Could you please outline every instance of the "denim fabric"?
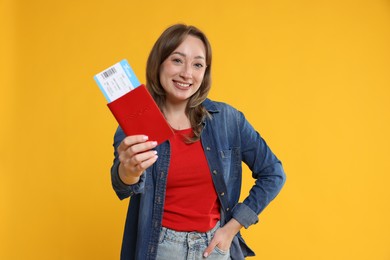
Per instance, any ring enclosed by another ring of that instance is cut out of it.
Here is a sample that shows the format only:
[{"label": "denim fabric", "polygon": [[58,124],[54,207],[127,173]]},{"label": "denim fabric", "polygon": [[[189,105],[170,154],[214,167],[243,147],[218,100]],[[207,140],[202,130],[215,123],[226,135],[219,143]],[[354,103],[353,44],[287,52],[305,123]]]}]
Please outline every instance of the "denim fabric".
[{"label": "denim fabric", "polygon": [[[207,232],[203,233],[195,232],[179,232],[163,227],[161,231],[160,236],[159,243],[157,251],[157,260],[204,260],[203,255],[204,252],[214,235],[216,231],[219,227],[220,223],[218,222],[216,226],[211,230]],[[217,246],[207,258],[209,260],[229,260],[230,256],[229,251],[222,251]]]},{"label": "denim fabric", "polygon": [[[277,195],[285,182],[285,174],[280,161],[272,152],[264,140],[245,118],[243,114],[229,105],[207,99],[203,104],[211,116],[203,122],[204,127],[201,136],[201,141],[209,166],[211,174],[221,206],[221,226],[226,223],[233,217],[246,228],[258,222],[258,216],[264,209]],[[121,181],[118,175],[119,160],[116,149],[125,136],[119,127],[114,138],[115,157],[111,172],[112,186],[120,199],[131,197],[128,210],[122,245],[121,260],[135,259],[139,260],[148,259],[155,259],[160,235],[167,177],[170,159],[170,146],[168,141],[160,144],[156,148],[159,157],[155,164],[146,170],[138,184],[128,186]],[[244,259],[245,256],[253,256],[254,252],[248,248],[239,232],[233,240],[230,250],[232,260]],[[255,182],[248,195],[243,202],[239,203],[242,178],[242,161],[248,166],[252,173]]]}]

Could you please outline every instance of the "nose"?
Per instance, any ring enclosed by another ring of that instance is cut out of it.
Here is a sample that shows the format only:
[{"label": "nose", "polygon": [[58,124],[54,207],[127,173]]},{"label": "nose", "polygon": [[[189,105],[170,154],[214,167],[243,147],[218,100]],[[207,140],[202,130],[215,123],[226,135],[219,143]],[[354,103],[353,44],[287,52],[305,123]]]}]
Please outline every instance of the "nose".
[{"label": "nose", "polygon": [[180,76],[186,79],[192,78],[193,71],[192,68],[191,64],[187,63],[185,63],[180,73]]}]

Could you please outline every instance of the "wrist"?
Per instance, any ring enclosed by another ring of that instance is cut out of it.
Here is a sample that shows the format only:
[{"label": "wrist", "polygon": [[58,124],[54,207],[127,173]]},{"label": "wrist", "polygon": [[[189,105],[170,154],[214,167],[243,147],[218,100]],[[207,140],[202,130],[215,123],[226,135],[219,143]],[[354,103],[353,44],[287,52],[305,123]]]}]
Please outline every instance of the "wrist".
[{"label": "wrist", "polygon": [[236,219],[232,218],[232,219],[228,221],[224,227],[226,227],[230,235],[233,237],[238,233],[243,226],[243,225],[240,224]]},{"label": "wrist", "polygon": [[125,185],[132,185],[138,183],[140,179],[140,176],[131,176],[131,174],[127,172],[126,168],[124,167],[122,163],[120,163],[118,168],[118,172],[119,178]]}]

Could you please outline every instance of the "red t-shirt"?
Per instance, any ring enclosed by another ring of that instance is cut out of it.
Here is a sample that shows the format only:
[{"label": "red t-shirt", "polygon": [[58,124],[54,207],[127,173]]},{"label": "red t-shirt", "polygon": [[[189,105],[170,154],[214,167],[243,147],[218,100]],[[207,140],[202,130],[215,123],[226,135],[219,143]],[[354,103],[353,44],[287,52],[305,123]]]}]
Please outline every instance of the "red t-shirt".
[{"label": "red t-shirt", "polygon": [[213,228],[220,218],[220,206],[214,186],[206,158],[200,141],[189,144],[185,142],[185,136],[193,135],[192,129],[187,129],[183,130],[175,130],[175,135],[170,139],[171,151],[171,156],[170,165],[168,173],[164,211],[162,226],[178,231],[185,231],[189,232],[194,231],[201,232],[205,232]]}]

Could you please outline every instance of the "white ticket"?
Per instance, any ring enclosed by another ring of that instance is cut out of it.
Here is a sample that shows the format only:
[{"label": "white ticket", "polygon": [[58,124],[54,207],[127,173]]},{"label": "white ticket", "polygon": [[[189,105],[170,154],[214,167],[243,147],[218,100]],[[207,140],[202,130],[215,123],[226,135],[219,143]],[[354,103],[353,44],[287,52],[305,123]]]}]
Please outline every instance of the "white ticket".
[{"label": "white ticket", "polygon": [[95,75],[94,78],[107,100],[109,103],[129,92],[140,85],[140,83],[134,73],[128,62],[124,59],[116,64],[101,72]]}]

